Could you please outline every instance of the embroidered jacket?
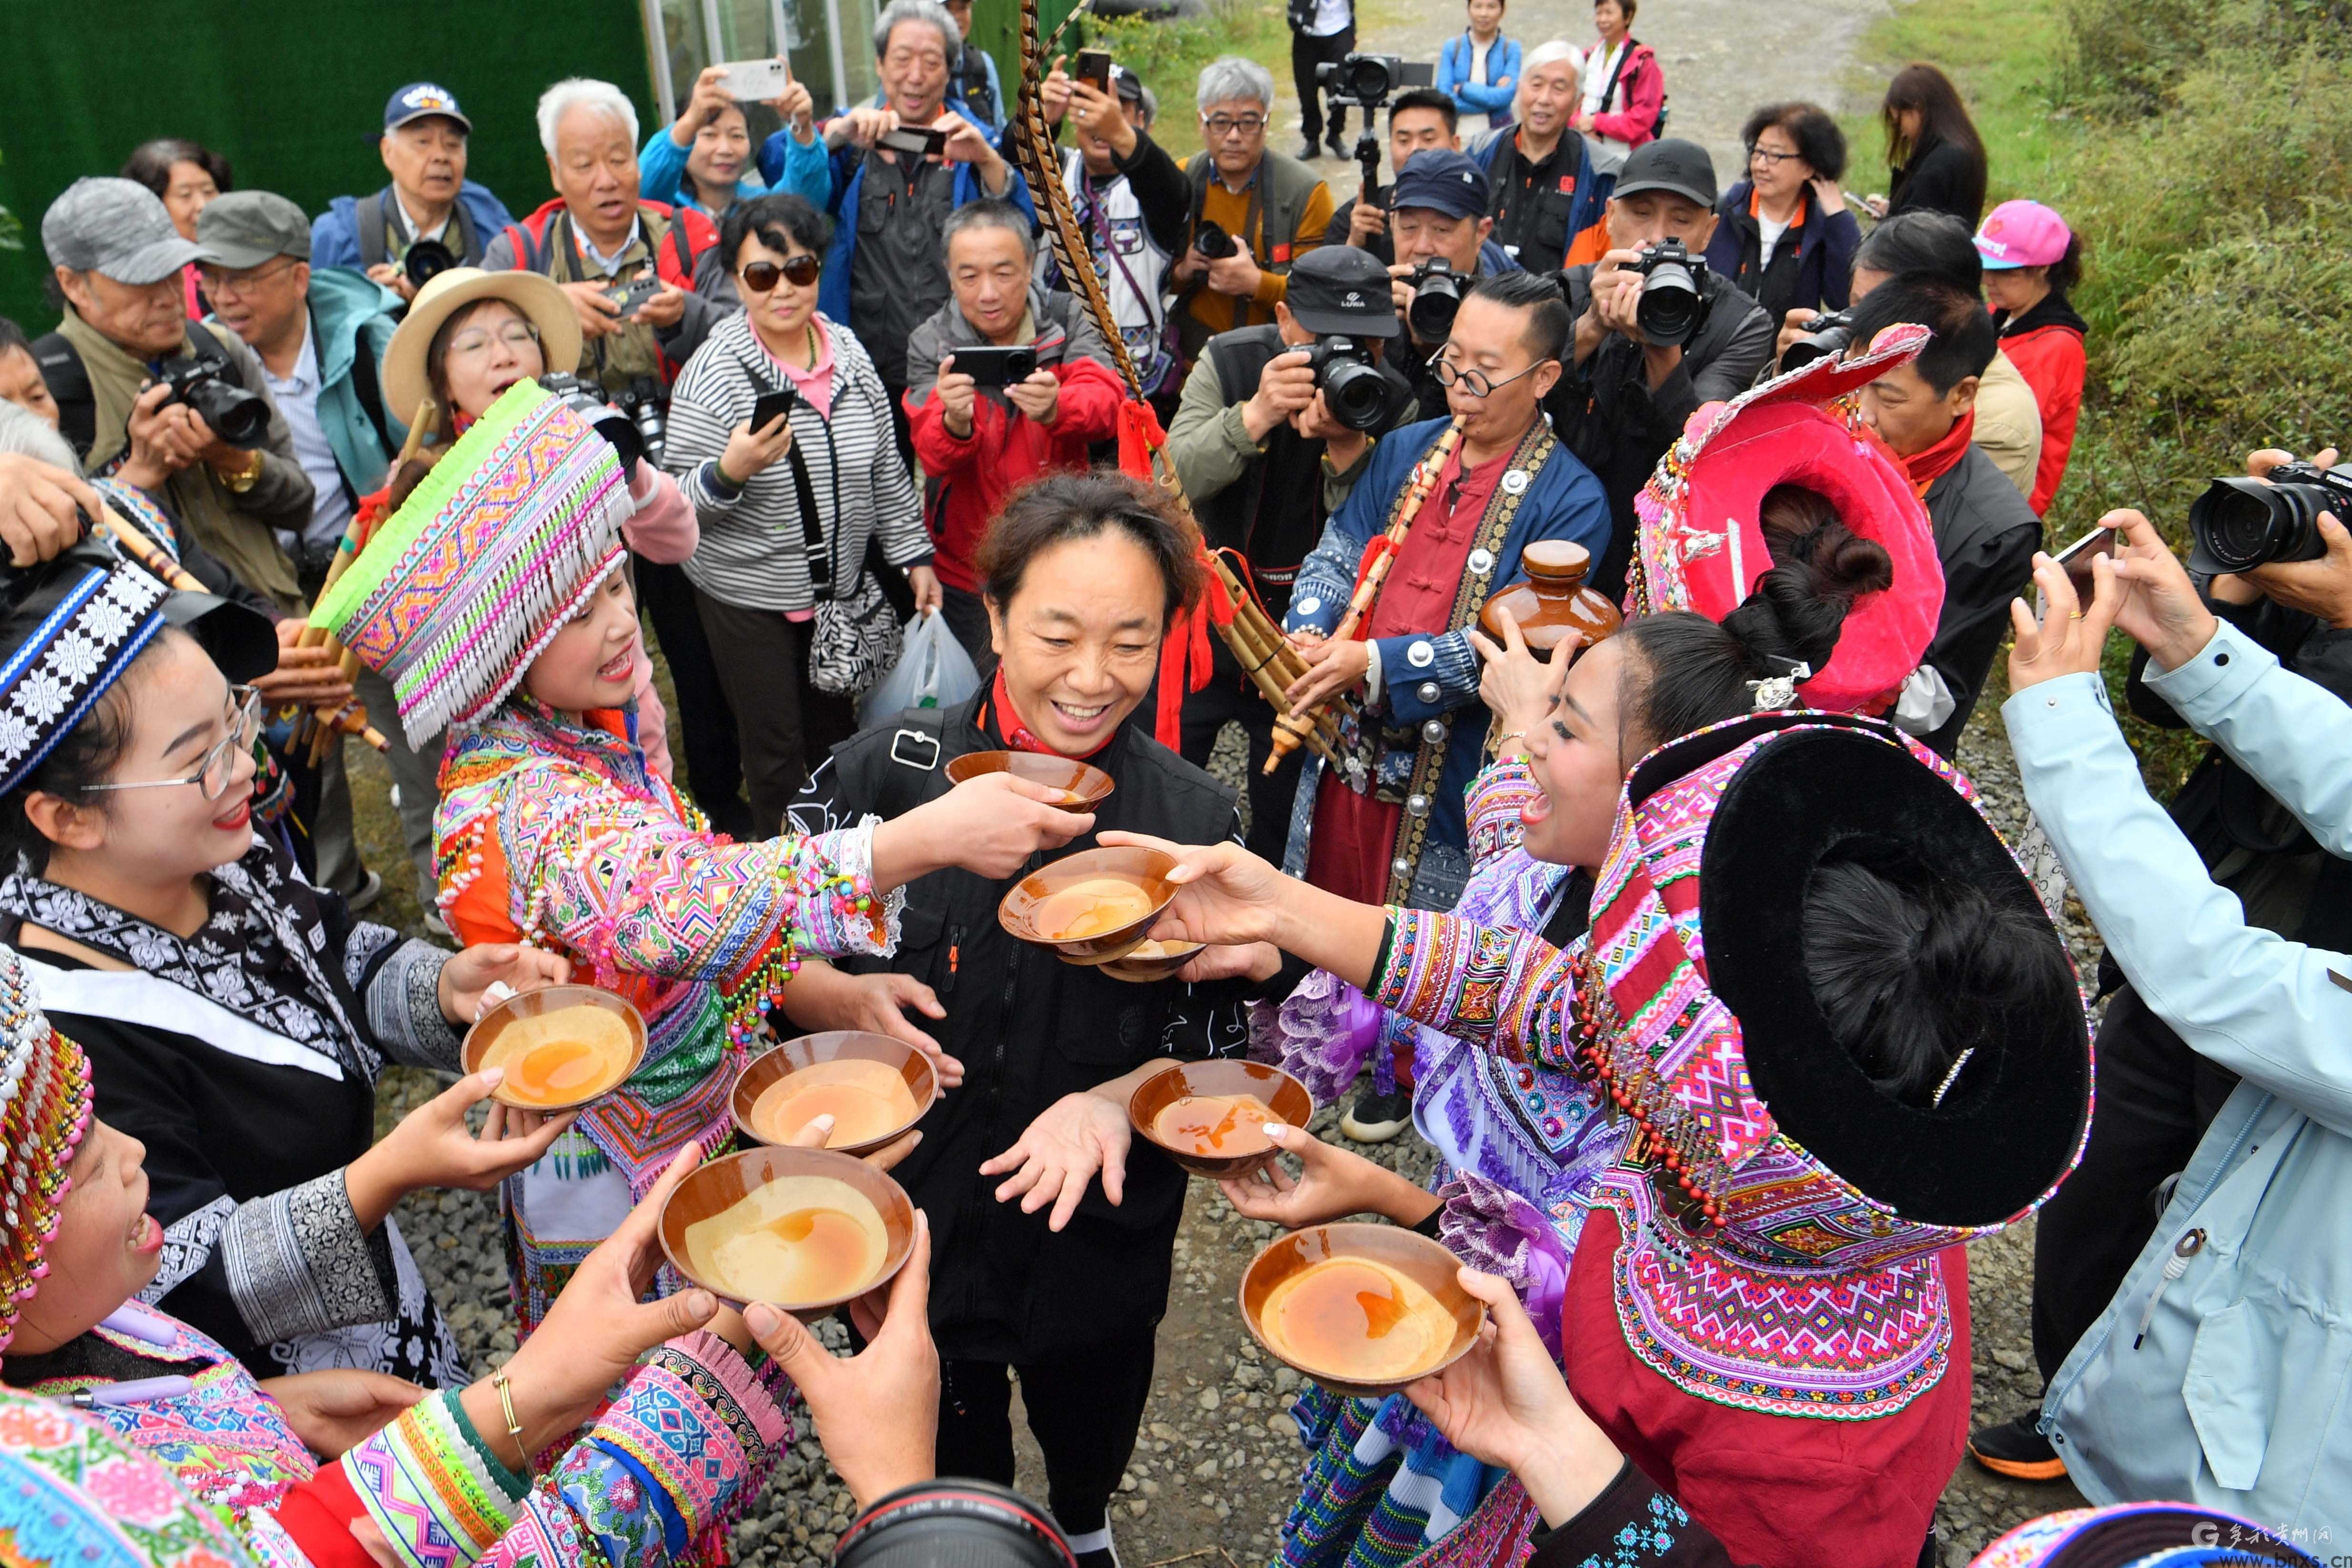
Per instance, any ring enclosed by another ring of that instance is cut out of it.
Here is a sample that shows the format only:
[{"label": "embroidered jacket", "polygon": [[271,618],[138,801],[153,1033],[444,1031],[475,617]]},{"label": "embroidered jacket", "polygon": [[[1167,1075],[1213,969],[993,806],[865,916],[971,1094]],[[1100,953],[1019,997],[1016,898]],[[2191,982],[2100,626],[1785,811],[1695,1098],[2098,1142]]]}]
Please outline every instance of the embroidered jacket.
[{"label": "embroidered jacket", "polygon": [[[771,1363],[756,1371],[724,1341],[699,1330],[655,1349],[589,1427],[542,1460],[539,1480],[514,1472],[466,1418],[454,1391],[429,1397],[334,1461],[321,1466],[293,1433],[277,1402],[220,1346],[172,1318],[133,1310],[85,1335],[91,1360],[111,1373],[53,1378],[0,1394],[0,1447],[28,1421],[45,1424],[33,1446],[63,1462],[79,1452],[121,1460],[126,1448],[158,1461],[198,1509],[165,1510],[174,1495],[147,1478],[134,1485],[124,1465],[73,1468],[122,1524],[139,1544],[168,1518],[172,1538],[215,1548],[209,1558],[188,1552],[155,1560],[226,1568],[222,1525],[260,1568],[353,1568],[367,1562],[350,1530],[362,1518],[373,1522],[403,1568],[471,1568],[474,1563],[660,1567],[675,1561],[714,1561],[710,1548],[765,1484],[778,1452],[793,1439],[788,1379]],[[193,1372],[188,1394],[99,1407],[88,1422],[47,1401],[147,1374]]]}]

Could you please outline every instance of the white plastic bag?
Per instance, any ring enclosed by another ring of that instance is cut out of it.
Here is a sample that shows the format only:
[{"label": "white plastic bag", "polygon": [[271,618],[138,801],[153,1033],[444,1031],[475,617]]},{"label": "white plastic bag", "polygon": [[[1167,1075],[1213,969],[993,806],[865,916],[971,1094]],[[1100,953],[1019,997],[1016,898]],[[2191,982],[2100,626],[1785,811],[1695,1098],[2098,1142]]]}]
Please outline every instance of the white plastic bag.
[{"label": "white plastic bag", "polygon": [[898,663],[860,703],[860,722],[869,726],[888,721],[902,710],[914,708],[945,708],[962,701],[978,689],[979,678],[973,663],[948,626],[942,614],[919,614],[907,624]]}]

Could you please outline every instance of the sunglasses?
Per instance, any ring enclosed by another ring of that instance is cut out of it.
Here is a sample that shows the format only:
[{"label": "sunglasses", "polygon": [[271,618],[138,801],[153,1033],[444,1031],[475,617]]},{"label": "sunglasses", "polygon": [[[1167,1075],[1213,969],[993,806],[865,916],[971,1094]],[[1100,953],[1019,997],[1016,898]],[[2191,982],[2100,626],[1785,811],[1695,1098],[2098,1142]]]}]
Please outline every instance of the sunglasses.
[{"label": "sunglasses", "polygon": [[763,294],[773,290],[782,280],[788,280],[797,287],[805,288],[816,283],[822,269],[822,259],[809,253],[791,256],[782,263],[764,259],[751,262],[742,267],[740,273],[740,280],[752,290]]}]

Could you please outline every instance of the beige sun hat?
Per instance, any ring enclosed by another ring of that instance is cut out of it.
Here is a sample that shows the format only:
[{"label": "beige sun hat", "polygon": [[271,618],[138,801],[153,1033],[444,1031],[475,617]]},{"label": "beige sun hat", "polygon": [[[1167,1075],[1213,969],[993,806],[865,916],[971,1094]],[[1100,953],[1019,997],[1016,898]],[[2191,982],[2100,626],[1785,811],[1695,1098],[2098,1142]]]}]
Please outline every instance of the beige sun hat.
[{"label": "beige sun hat", "polygon": [[381,377],[391,412],[405,423],[413,423],[416,411],[432,393],[426,368],[427,351],[436,332],[454,313],[478,300],[500,299],[514,306],[538,329],[546,371],[569,374],[577,366],[582,351],[582,331],[571,300],[552,279],[536,272],[458,267],[441,271],[422,287],[387,347]]}]

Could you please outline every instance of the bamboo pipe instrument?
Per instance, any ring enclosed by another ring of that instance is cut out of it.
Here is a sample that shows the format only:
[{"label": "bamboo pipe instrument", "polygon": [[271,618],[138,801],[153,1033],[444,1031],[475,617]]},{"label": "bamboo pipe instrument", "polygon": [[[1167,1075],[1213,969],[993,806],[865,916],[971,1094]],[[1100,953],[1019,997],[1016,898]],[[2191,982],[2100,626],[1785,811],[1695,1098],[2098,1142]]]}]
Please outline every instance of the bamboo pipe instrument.
[{"label": "bamboo pipe instrument", "polygon": [[[1411,527],[1433,488],[1436,476],[1450,459],[1461,438],[1463,421],[1458,416],[1442,432],[1416,467],[1382,536],[1388,547],[1375,555],[1350,598],[1347,609],[1328,640],[1335,642],[1358,637]],[[1276,719],[1264,773],[1270,775],[1288,754],[1311,733],[1303,719],[1286,710]],[[1307,718],[1318,720],[1325,716],[1320,707]]]},{"label": "bamboo pipe instrument", "polygon": [[[103,509],[100,521],[110,538],[145,570],[179,590],[208,594],[210,590],[135,527],[109,508]],[[324,709],[311,710],[322,721],[332,723],[345,732],[357,734],[379,751],[388,750],[389,742],[381,733],[366,723],[364,710],[348,700],[341,709],[331,712]]]}]

